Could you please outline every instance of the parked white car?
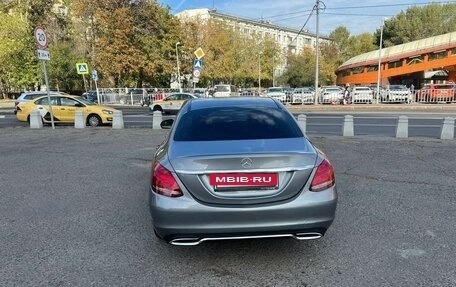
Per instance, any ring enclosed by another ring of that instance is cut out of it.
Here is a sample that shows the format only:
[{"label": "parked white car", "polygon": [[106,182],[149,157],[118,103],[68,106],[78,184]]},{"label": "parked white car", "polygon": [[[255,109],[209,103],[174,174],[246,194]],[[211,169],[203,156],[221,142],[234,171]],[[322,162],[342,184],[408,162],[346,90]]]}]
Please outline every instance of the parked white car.
[{"label": "parked white car", "polygon": [[322,86],[320,93],[320,97],[319,99],[322,104],[331,104],[339,103],[343,101],[343,91],[340,87],[336,86],[324,86],[323,88]]},{"label": "parked white car", "polygon": [[282,87],[272,87],[268,88],[266,96],[269,97],[276,99],[284,103],[286,102],[286,96],[285,89]]},{"label": "parked white car", "polygon": [[291,101],[289,102],[293,105],[294,104],[312,104],[314,103],[315,91],[310,87],[303,87],[301,88],[295,88],[291,96]]},{"label": "parked white car", "polygon": [[355,86],[357,87],[353,87],[350,93],[350,99],[352,103],[366,103],[373,104],[374,92],[370,87],[366,86]]},{"label": "parked white car", "polygon": [[412,95],[410,89],[409,89],[404,85],[391,85],[386,89],[386,93],[383,94],[381,98],[382,102],[397,102],[410,103],[412,100]]}]

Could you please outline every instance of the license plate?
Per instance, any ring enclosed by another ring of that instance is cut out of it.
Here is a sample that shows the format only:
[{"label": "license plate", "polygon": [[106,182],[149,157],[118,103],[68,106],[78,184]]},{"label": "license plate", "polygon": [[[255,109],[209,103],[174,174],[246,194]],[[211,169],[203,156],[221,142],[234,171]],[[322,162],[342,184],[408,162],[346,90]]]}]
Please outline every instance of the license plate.
[{"label": "license plate", "polygon": [[210,184],[215,187],[219,188],[228,187],[273,187],[278,186],[278,173],[247,173],[249,174],[241,173],[235,173],[237,174],[229,173],[221,173],[219,174],[210,174]]}]

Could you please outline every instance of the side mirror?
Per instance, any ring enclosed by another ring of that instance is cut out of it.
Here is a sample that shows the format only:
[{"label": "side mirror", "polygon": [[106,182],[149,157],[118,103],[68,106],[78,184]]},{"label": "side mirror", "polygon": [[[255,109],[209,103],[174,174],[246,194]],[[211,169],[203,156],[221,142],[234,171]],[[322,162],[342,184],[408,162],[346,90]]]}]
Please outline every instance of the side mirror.
[{"label": "side mirror", "polygon": [[76,103],[75,106],[78,107],[85,107],[85,105],[81,103]]},{"label": "side mirror", "polygon": [[166,119],[161,122],[160,127],[163,129],[171,129],[172,125],[173,125],[174,119]]}]

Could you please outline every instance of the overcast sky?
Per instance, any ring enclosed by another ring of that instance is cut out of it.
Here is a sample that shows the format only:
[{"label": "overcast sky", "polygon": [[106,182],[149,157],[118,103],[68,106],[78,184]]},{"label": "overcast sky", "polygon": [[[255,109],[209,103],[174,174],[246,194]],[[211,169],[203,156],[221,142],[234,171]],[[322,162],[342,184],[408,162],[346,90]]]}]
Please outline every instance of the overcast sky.
[{"label": "overcast sky", "polygon": [[[158,0],[158,3],[171,8],[171,13],[174,14],[183,10],[198,8],[214,8],[219,12],[256,20],[262,19],[271,21],[275,24],[293,28],[300,29],[306,22],[316,2],[315,0],[263,0],[259,1],[239,0]],[[383,19],[392,17],[412,6],[423,6],[429,3],[435,2],[444,3],[456,3],[455,1],[392,0],[366,1],[341,0],[326,0],[319,3],[321,8],[327,7],[321,13],[319,19],[319,30],[321,34],[327,35],[337,27],[343,25],[348,28],[351,34],[353,35],[365,32],[373,33],[379,28]],[[310,18],[305,27],[309,32],[315,33],[316,29],[316,17],[314,13]]]}]

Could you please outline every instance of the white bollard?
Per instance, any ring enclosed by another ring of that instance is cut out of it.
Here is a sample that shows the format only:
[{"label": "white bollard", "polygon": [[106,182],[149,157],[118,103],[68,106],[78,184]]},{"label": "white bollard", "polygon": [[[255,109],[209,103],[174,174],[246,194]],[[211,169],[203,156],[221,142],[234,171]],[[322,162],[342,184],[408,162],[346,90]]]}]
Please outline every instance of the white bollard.
[{"label": "white bollard", "polygon": [[161,127],[160,125],[162,121],[162,112],[158,111],[154,111],[153,114],[153,129],[161,129]]},{"label": "white bollard", "polygon": [[112,127],[114,129],[122,129],[124,128],[124,124],[123,115],[122,111],[118,110],[115,110],[113,114],[113,118]]},{"label": "white bollard", "polygon": [[300,127],[303,133],[306,134],[306,116],[307,115],[302,114],[298,115],[298,124]]},{"label": "white bollard", "polygon": [[76,110],[75,113],[75,118],[74,127],[79,129],[84,128],[86,127],[85,122],[83,112],[82,110]]},{"label": "white bollard", "polygon": [[399,117],[396,130],[396,138],[408,138],[408,117],[406,116],[399,116]]},{"label": "white bollard", "polygon": [[353,116],[349,115],[346,115],[344,118],[343,131],[343,136],[354,136],[354,123]]},{"label": "white bollard", "polygon": [[455,118],[451,117],[445,117],[443,123],[441,130],[441,135],[440,139],[450,139],[450,140],[454,139],[455,120]]},{"label": "white bollard", "polygon": [[35,110],[30,113],[30,128],[34,129],[38,129],[43,127],[43,124],[41,115],[39,111],[37,110]]}]

